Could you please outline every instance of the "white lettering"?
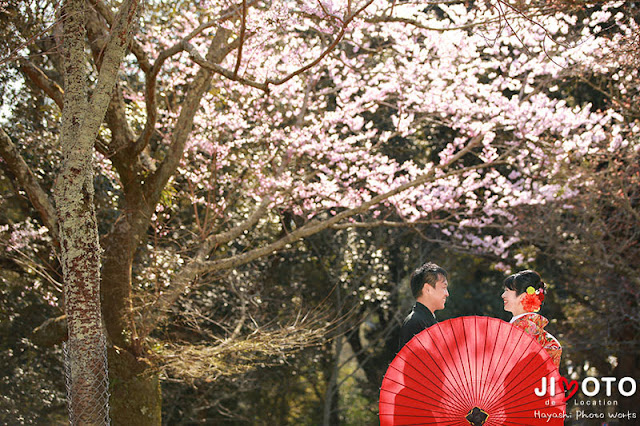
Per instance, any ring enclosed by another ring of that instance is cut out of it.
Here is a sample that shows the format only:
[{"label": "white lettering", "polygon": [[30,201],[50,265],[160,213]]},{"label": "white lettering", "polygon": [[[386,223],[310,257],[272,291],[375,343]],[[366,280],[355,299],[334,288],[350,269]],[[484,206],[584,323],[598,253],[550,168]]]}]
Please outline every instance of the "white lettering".
[{"label": "white lettering", "polygon": [[568,414],[560,412],[554,412],[548,413],[542,412],[538,410],[534,410],[533,416],[537,419],[546,419],[547,423],[551,421],[551,419],[558,418],[571,418],[571,414]]},{"label": "white lettering", "polygon": [[537,396],[542,397],[546,395],[547,382],[546,377],[542,377],[541,379],[541,383],[540,388],[536,388],[535,387],[534,392]]},{"label": "white lettering", "polygon": [[582,418],[589,419],[599,419],[604,418],[604,413],[599,413],[587,412],[579,410],[576,413],[576,418],[577,420]]},{"label": "white lettering", "polygon": [[[582,393],[587,396],[594,396],[599,393],[600,389],[600,383],[597,378],[591,377],[587,377],[589,378],[584,379],[582,383]],[[594,387],[594,391],[589,391],[588,386],[587,388],[588,383],[593,383]]]},{"label": "white lettering", "polygon": [[602,381],[606,383],[606,396],[611,396],[611,384],[616,381],[616,378],[614,377],[602,377],[601,380]]},{"label": "white lettering", "polygon": [[[619,381],[618,385],[618,389],[620,394],[626,397],[634,395],[636,391],[636,382],[633,378],[629,377],[624,377]],[[631,390],[629,391],[625,391],[624,386],[624,382],[629,382],[631,385]]]},{"label": "white lettering", "polygon": [[[541,378],[541,383],[540,388],[536,388],[535,387],[534,392],[537,396],[542,397],[546,395],[547,391],[547,380],[546,376]],[[556,391],[555,387],[556,383],[555,382],[555,377],[551,377],[549,381],[549,392],[550,396],[555,396]]]},{"label": "white lettering", "polygon": [[619,419],[634,419],[636,418],[636,414],[637,413],[628,411],[625,413],[626,412],[619,413],[621,412],[609,413],[608,417],[610,418]]}]

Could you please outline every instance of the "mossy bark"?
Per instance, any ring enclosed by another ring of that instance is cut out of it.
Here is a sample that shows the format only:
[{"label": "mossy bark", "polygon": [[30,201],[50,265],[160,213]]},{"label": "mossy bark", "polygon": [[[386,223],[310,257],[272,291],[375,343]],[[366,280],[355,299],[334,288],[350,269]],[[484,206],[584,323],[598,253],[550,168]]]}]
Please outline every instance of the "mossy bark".
[{"label": "mossy bark", "polygon": [[111,345],[108,350],[110,391],[110,417],[113,425],[161,425],[161,391],[159,373],[148,359],[136,329],[132,309],[131,290],[132,286],[131,273],[134,253],[137,245],[127,219],[122,218],[114,227],[112,231],[102,243],[105,250],[103,260],[101,292],[103,314]]},{"label": "mossy bark", "polygon": [[83,69],[84,61],[84,2],[80,0],[69,0],[64,3],[65,18],[63,22],[64,32],[63,54],[65,59],[65,70],[64,74],[65,96],[60,138],[60,143],[62,158],[61,167],[54,186],[54,193],[59,230],[60,248],[60,259],[63,271],[65,307],[68,325],[67,360],[68,390],[70,424],[89,425],[107,424],[107,403],[106,392],[107,380],[105,360],[105,341],[101,323],[99,289],[100,249],[94,203],[93,174],[92,164],[93,140],[86,135],[87,79]]},{"label": "mossy bark", "polygon": [[161,413],[162,403],[159,373],[145,358],[137,358],[127,351],[113,346],[108,350],[110,389],[110,417],[113,425],[133,426],[161,425]]},{"label": "mossy bark", "polygon": [[86,63],[85,40],[86,4],[84,0],[66,0],[63,4],[63,18],[64,98],[60,135],[61,167],[54,186],[54,194],[60,246],[60,259],[63,270],[65,306],[68,328],[67,359],[71,424],[86,425],[108,424],[107,390],[108,386],[105,345],[106,341],[102,326],[100,291],[100,248],[94,201],[93,170],[94,143],[111,97],[120,65],[128,44],[133,20],[136,15],[138,0],[125,0],[111,28],[111,33],[104,50],[104,57],[96,83],[90,96]]}]

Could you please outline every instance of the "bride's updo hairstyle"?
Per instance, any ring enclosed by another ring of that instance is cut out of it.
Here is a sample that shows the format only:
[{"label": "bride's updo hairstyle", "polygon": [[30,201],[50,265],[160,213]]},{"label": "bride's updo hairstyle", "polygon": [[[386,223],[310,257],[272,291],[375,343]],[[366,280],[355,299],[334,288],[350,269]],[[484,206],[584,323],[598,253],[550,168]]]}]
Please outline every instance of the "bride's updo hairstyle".
[{"label": "bride's updo hairstyle", "polygon": [[524,309],[529,312],[538,312],[545,298],[546,292],[546,286],[537,272],[530,270],[523,270],[507,277],[504,282],[505,288],[516,292],[516,296],[519,296],[524,293],[527,293],[522,302]]},{"label": "bride's updo hairstyle", "polygon": [[540,288],[544,288],[544,284],[541,279],[540,275],[536,272],[532,270],[524,270],[508,276],[505,280],[504,283],[505,288],[516,291],[516,296],[524,293],[529,286],[533,287],[535,291]]}]

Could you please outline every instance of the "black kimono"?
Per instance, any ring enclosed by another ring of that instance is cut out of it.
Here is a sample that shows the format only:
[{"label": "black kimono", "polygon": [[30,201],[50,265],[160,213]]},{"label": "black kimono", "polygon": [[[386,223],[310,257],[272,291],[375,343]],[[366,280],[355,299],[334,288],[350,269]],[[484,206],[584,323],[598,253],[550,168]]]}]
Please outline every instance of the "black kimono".
[{"label": "black kimono", "polygon": [[437,323],[437,321],[433,313],[425,306],[421,302],[416,302],[410,314],[404,320],[400,333],[398,351],[416,335],[425,329]]}]

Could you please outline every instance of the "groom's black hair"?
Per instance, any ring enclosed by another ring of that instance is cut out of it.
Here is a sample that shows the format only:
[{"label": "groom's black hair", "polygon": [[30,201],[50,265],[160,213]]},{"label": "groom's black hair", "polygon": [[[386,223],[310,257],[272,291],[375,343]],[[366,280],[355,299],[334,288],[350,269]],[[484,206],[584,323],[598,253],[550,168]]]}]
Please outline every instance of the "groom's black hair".
[{"label": "groom's black hair", "polygon": [[414,299],[420,296],[425,283],[435,288],[440,276],[448,280],[448,274],[445,269],[435,264],[436,263],[427,262],[414,271],[411,276],[411,288]]},{"label": "groom's black hair", "polygon": [[545,286],[541,279],[540,275],[536,272],[532,270],[523,270],[507,277],[504,282],[504,287],[510,290],[514,290],[517,296],[525,292],[528,287],[531,286],[536,290]]}]

